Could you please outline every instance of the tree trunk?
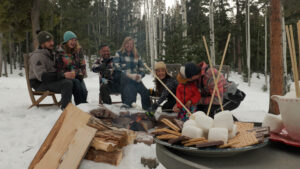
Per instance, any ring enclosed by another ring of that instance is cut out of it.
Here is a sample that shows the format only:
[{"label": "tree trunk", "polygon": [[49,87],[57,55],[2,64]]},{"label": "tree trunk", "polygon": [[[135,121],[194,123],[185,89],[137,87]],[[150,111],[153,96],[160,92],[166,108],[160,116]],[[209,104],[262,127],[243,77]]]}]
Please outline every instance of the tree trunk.
[{"label": "tree trunk", "polygon": [[37,33],[36,33],[39,29],[40,31],[40,24],[39,20],[40,16],[40,0],[33,0],[33,6],[31,12],[32,29],[33,45],[34,49],[37,49],[39,45],[37,37]]},{"label": "tree trunk", "polygon": [[106,27],[107,33],[106,31],[106,35],[108,38],[110,34],[109,29],[110,31],[109,26],[109,17],[110,15],[109,10],[110,10],[109,6],[110,0],[106,0],[107,5],[106,6],[107,9],[106,10],[107,17],[106,20],[107,24],[106,22],[107,27],[106,25],[107,29]]},{"label": "tree trunk", "polygon": [[[182,35],[184,40],[186,40],[187,36],[187,15],[186,4],[186,0],[181,0],[182,8],[182,24],[184,28],[183,33]],[[187,56],[187,51],[186,53],[187,49],[187,45],[185,43],[183,47],[185,52],[184,51],[185,59],[188,59],[186,58]]]},{"label": "tree trunk", "polygon": [[159,34],[159,44],[158,53],[159,51],[158,55],[161,56],[162,54],[162,47],[163,31],[163,22],[162,24],[163,20],[162,22],[163,16],[162,9],[163,7],[162,0],[159,0],[158,11],[158,21],[159,25],[158,23],[159,31],[158,30]]},{"label": "tree trunk", "polygon": [[153,23],[153,35],[154,33],[153,38],[153,40],[154,44],[153,42],[154,48],[154,59],[156,62],[158,58],[157,45],[157,6],[155,5],[153,9],[152,7],[153,11],[152,15]]},{"label": "tree trunk", "polygon": [[288,91],[288,87],[287,82],[288,84],[287,73],[287,63],[286,52],[287,48],[286,33],[285,26],[284,9],[282,5],[281,7],[281,24],[282,34],[282,38],[283,58],[284,75],[284,89],[285,91],[283,92],[287,92]]},{"label": "tree trunk", "polygon": [[22,44],[23,43],[19,42],[19,52],[18,56],[19,60],[19,70],[22,70],[23,61],[22,52]]},{"label": "tree trunk", "polygon": [[[150,10],[150,14],[148,18],[149,18],[149,39],[150,49],[151,65],[152,69],[154,70],[154,49],[153,40],[154,40],[153,36],[154,38],[153,33],[153,0],[150,0],[150,4],[148,4],[148,9]],[[148,0],[146,1],[149,2]]]},{"label": "tree trunk", "polygon": [[265,66],[264,70],[265,78],[265,85],[267,90],[268,88],[268,78],[267,74],[268,76],[267,71],[267,54],[268,56],[267,51],[268,51],[267,48],[267,43],[268,39],[267,41],[268,36],[267,27],[268,29],[267,22],[267,15],[268,13],[266,8],[265,15]]},{"label": "tree trunk", "polygon": [[[282,40],[281,15],[280,7],[281,5],[280,0],[272,0],[270,4],[270,96],[275,95],[283,95],[284,93],[284,88],[283,69],[282,48],[282,43],[281,45]],[[274,114],[278,114],[280,113],[276,102],[270,99],[269,112]]]},{"label": "tree trunk", "polygon": [[[166,34],[165,30],[163,30],[162,43],[162,55],[165,56],[165,32]],[[165,20],[166,14],[165,7],[166,9],[165,5],[165,3],[166,5],[165,0],[164,1],[163,16],[163,20],[162,27],[165,28]]]},{"label": "tree trunk", "polygon": [[251,64],[250,60],[251,54],[250,55],[251,47],[250,49],[251,44],[250,43],[251,39],[250,32],[250,5],[249,0],[247,0],[247,60],[248,76],[248,86],[252,85],[251,84]]},{"label": "tree trunk", "polygon": [[26,32],[26,54],[29,54],[29,32]]},{"label": "tree trunk", "polygon": [[144,4],[144,8],[145,22],[145,27],[146,43],[146,55],[147,61],[149,61],[148,59],[150,58],[149,55],[150,57],[149,52],[149,26],[148,11],[149,13],[148,6],[148,2],[149,1],[145,0]]},{"label": "tree trunk", "polygon": [[210,52],[212,64],[215,65],[215,44],[214,29],[214,4],[213,0],[210,0],[209,16],[209,20],[210,34]]},{"label": "tree trunk", "polygon": [[242,72],[242,62],[241,47],[240,45],[241,41],[240,39],[241,27],[240,15],[241,15],[240,9],[239,0],[236,0],[237,16],[236,14],[237,29],[238,27],[237,31],[236,42],[237,40],[236,46],[237,44],[236,50],[237,48],[238,65],[238,74],[241,74]]},{"label": "tree trunk", "polygon": [[11,32],[10,30],[9,35],[9,54],[10,68],[10,74],[13,74],[13,60],[12,51],[13,53],[12,48],[12,39],[11,35],[12,37]]},{"label": "tree trunk", "polygon": [[0,78],[2,76],[2,72],[3,58],[3,52],[2,47],[3,43],[2,42],[3,35],[4,34],[0,33]]}]

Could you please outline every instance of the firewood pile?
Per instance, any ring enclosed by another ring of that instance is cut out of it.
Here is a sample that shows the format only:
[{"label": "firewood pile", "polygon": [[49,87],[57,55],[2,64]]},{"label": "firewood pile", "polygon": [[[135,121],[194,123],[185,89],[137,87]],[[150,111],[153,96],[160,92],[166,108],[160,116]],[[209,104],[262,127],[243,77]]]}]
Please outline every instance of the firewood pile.
[{"label": "firewood pile", "polygon": [[[85,158],[96,162],[102,162],[114,165],[118,165],[121,161],[123,157],[123,147],[130,144],[137,143],[144,143],[148,145],[153,144],[153,136],[143,131],[148,131],[149,129],[154,127],[153,121],[147,118],[147,116],[143,113],[138,113],[130,115],[130,112],[121,112],[120,115],[117,115],[105,107],[101,107],[90,111],[90,114],[95,117],[97,117],[93,119],[98,122],[101,121],[101,125],[93,126],[95,127],[100,126],[93,139],[90,147]],[[91,123],[95,125],[95,122]],[[105,126],[105,128],[102,127]]]}]

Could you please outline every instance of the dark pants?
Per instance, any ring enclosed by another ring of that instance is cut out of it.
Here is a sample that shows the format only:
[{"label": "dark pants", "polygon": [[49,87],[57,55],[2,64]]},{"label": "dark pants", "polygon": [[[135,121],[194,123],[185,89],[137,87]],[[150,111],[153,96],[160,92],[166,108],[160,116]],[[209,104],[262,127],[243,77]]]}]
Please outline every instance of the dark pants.
[{"label": "dark pants", "polygon": [[34,90],[39,91],[46,91],[48,90],[52,92],[61,93],[61,109],[63,109],[71,102],[72,94],[73,84],[72,80],[66,79],[62,79],[62,80],[51,82],[43,82],[39,85],[37,89]]},{"label": "dark pants", "polygon": [[136,97],[138,92],[141,96],[142,100],[142,107],[144,110],[148,110],[149,109],[151,104],[150,99],[150,94],[142,82],[137,82],[129,78],[125,75],[122,75],[121,80],[121,95],[122,103],[123,103],[131,107],[132,102],[136,102]]},{"label": "dark pants", "polygon": [[73,85],[73,90],[74,100],[76,105],[83,103],[87,103],[87,98],[88,92],[86,88],[85,84],[83,80],[76,79],[72,79]]},{"label": "dark pants", "polygon": [[120,84],[112,82],[110,82],[106,84],[101,84],[100,87],[100,93],[101,101],[102,99],[103,103],[108,104],[112,104],[112,100],[111,99],[110,94],[116,93],[120,93],[121,92],[120,89]]}]

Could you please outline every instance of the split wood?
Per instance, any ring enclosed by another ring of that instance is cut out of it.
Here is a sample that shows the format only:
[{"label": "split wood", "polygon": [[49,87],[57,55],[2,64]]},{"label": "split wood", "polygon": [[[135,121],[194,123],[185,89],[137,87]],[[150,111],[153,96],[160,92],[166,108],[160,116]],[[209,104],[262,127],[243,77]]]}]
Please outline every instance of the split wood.
[{"label": "split wood", "polygon": [[[222,69],[224,62],[225,56],[227,51],[228,45],[230,38],[231,34],[229,32],[225,48],[223,54],[221,62],[219,69],[217,78],[216,82],[218,82],[220,77],[220,73]],[[207,113],[207,117],[208,115],[209,117],[210,111],[212,104],[215,94],[216,90],[218,86],[219,85],[215,83],[214,89],[212,94],[211,97],[210,103],[209,106]]]},{"label": "split wood", "polygon": [[[208,50],[207,44],[205,36],[201,37],[203,38],[204,45],[206,49],[207,56],[209,61],[209,66],[210,64],[212,74],[213,76],[214,84],[216,85],[219,83],[216,81],[214,69],[212,63],[210,54]],[[221,110],[224,111],[223,106],[223,105],[220,95],[219,90],[217,87],[217,92],[219,103],[221,107]]]},{"label": "split wood", "polygon": [[152,70],[148,67],[146,63],[144,63],[144,65],[153,75],[165,88],[165,89],[169,90],[168,91],[179,103],[187,112],[189,117],[191,114],[192,116],[192,114],[189,109],[187,109],[185,105],[175,96],[177,95],[174,95],[172,91],[163,83],[165,82],[162,82]]},{"label": "split wood", "polygon": [[[288,42],[290,54],[292,63],[292,67],[294,79],[295,86],[296,92],[296,97],[298,98],[300,97],[299,82],[298,71],[297,67],[297,63],[295,51],[294,39],[293,34],[293,29],[291,24],[290,26],[286,26],[286,31]],[[299,33],[299,28],[298,31]],[[298,25],[297,26],[298,28]]]}]

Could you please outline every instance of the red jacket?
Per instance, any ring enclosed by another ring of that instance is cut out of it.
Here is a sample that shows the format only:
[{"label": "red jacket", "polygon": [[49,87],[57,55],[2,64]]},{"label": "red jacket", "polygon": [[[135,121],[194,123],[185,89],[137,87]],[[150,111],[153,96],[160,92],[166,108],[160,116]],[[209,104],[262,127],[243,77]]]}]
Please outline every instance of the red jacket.
[{"label": "red jacket", "polygon": [[[201,94],[200,94],[199,90],[196,85],[196,82],[191,82],[189,83],[184,84],[180,83],[178,86],[176,92],[176,97],[185,105],[187,101],[191,100],[193,105],[197,104],[201,98]],[[177,107],[181,109],[182,107],[180,103],[178,101],[177,103]]]}]

